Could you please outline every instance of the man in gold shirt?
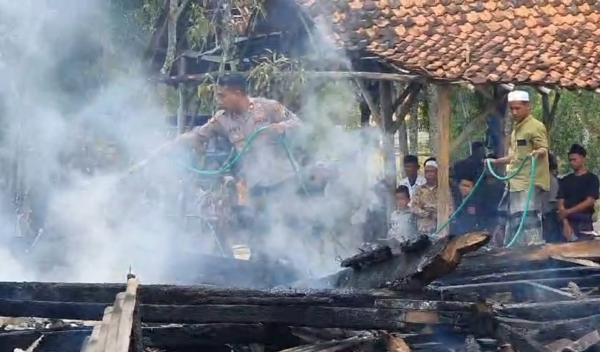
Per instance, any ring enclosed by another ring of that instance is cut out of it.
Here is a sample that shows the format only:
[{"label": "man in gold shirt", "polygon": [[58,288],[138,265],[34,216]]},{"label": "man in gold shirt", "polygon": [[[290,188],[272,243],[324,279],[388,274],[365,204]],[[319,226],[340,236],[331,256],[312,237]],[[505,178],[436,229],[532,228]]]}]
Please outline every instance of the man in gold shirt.
[{"label": "man in gold shirt", "polygon": [[[529,95],[526,91],[513,91],[508,94],[509,106],[514,123],[513,129],[510,140],[510,147],[508,155],[502,158],[491,160],[494,165],[508,164],[507,173],[511,174],[515,172],[524,160],[532,156],[537,158],[537,168],[535,178],[535,191],[530,203],[522,232],[514,244],[523,246],[543,243],[541,216],[541,201],[543,192],[547,192],[550,187],[550,175],[548,162],[548,152],[549,146],[546,128],[543,123],[532,116]],[[527,161],[521,172],[508,182],[507,189],[500,208],[506,211],[508,216],[508,222],[506,229],[505,245],[512,240],[517,230],[526,206],[530,184],[531,163]]]}]

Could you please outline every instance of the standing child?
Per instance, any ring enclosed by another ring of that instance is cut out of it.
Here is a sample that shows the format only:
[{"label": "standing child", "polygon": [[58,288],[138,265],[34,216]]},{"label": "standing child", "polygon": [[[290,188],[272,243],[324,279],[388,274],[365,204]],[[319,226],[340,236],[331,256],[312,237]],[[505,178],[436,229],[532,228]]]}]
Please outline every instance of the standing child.
[{"label": "standing child", "polygon": [[390,219],[390,228],[388,232],[388,238],[393,238],[397,240],[401,243],[406,243],[416,239],[417,237],[417,233],[414,219],[409,207],[410,199],[410,192],[408,186],[401,185],[396,189],[395,196],[395,209],[392,213]]}]

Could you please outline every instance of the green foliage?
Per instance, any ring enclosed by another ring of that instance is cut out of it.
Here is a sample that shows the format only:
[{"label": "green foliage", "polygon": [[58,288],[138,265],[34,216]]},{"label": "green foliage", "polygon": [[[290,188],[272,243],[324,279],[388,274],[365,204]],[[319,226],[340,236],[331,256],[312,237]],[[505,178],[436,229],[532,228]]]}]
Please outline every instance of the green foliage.
[{"label": "green foliage", "polygon": [[212,112],[216,109],[215,102],[215,85],[216,79],[212,78],[214,77],[207,76],[202,83],[198,85],[197,90],[197,96],[198,100],[199,110],[204,113],[208,113]]},{"label": "green foliage", "polygon": [[600,95],[593,92],[582,92],[562,91],[556,118],[551,133],[551,148],[560,159],[561,174],[569,171],[567,154],[571,144],[576,143],[582,144],[588,151],[588,160],[590,169],[596,173],[600,173],[600,129]]},{"label": "green foliage", "polygon": [[[451,138],[454,139],[458,137],[467,125],[479,116],[485,108],[484,101],[480,94],[474,93],[467,89],[462,87],[456,87],[453,92],[452,103],[452,123]],[[470,152],[469,147],[470,143],[465,143],[461,145],[453,156],[453,159],[457,160],[466,157]],[[483,141],[485,134],[485,129],[481,129],[469,137],[468,142],[477,141]]]},{"label": "green foliage", "polygon": [[188,9],[189,15],[189,24],[187,27],[186,33],[189,45],[191,49],[198,50],[205,48],[208,40],[215,32],[215,25],[206,15],[205,7],[193,2]]},{"label": "green foliage", "polygon": [[304,69],[300,61],[291,59],[277,53],[270,52],[270,56],[266,56],[258,60],[256,65],[251,71],[248,77],[251,85],[251,92],[256,95],[260,95],[267,96],[280,101],[285,104],[291,106],[299,107],[302,90],[305,82]]},{"label": "green foliage", "polygon": [[[141,4],[134,10],[134,17],[139,25],[144,31],[148,33],[152,33],[156,29],[155,25],[163,10],[163,0],[141,0]],[[139,0],[136,2],[140,2]],[[127,1],[129,0],[122,0]]]}]

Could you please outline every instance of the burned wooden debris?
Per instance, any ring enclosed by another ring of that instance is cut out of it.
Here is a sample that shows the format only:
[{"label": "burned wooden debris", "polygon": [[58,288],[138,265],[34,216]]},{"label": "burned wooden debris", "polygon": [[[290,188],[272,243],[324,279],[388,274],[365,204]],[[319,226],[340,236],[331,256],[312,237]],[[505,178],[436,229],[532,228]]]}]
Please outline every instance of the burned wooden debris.
[{"label": "burned wooden debris", "polygon": [[[341,273],[363,287],[359,289],[341,287],[323,290],[278,288],[268,290],[228,289],[206,286],[141,285],[135,290],[136,306],[127,310],[126,329],[131,352],[152,348],[161,351],[220,350],[250,350],[303,352],[322,351],[513,351],[593,351],[600,342],[600,296],[597,289],[600,283],[600,268],[577,261],[557,260],[551,258],[560,250],[562,257],[596,261],[600,256],[598,243],[553,245],[514,251],[480,251],[472,255],[466,252],[480,247],[485,241],[483,234],[475,234],[461,239],[430,246],[420,261],[413,263],[406,257],[400,261],[397,254],[386,261],[373,261],[357,270],[345,269]],[[37,351],[79,351],[85,339],[98,339],[102,318],[107,323],[106,311],[128,286],[116,284],[0,283],[0,315],[33,316],[60,319],[95,320],[96,328],[81,324],[69,324],[18,331],[0,331],[0,351],[26,348],[39,339]],[[414,283],[409,289],[385,283],[382,276],[369,280],[365,275],[375,267],[388,268],[388,283],[405,277]],[[410,263],[406,267],[393,269],[387,262]]]},{"label": "burned wooden debris", "polygon": [[[462,255],[479,249],[489,241],[489,236],[484,233],[473,233],[450,240],[445,237],[428,245],[415,247],[391,256],[390,247],[377,246],[373,251],[362,253],[341,264],[351,267],[323,279],[307,282],[296,283],[295,287],[328,287],[352,289],[389,288],[397,290],[420,290],[434,280],[454,270],[459,263]],[[387,260],[380,260],[387,257]]]}]

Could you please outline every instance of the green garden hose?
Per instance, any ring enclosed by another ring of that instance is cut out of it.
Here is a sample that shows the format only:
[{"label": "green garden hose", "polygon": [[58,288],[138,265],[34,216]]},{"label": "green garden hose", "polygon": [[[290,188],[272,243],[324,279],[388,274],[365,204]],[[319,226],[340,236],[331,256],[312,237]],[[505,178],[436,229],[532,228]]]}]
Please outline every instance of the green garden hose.
[{"label": "green garden hose", "polygon": [[[487,171],[494,177],[499,180],[505,182],[510,180],[519,175],[528,161],[531,160],[531,170],[529,186],[525,208],[516,232],[512,239],[505,246],[512,247],[521,236],[535,190],[535,177],[537,169],[537,158],[533,156],[529,159],[524,159],[515,172],[507,176],[503,176],[496,173],[489,158],[486,163],[486,169],[479,177],[475,184],[473,189],[445,223],[436,230],[435,235],[439,234],[451,224],[463,210],[466,205],[480,187],[484,180]],[[269,130],[269,125],[255,130],[248,138],[242,150],[231,157],[218,169],[214,170],[202,170],[185,164],[185,168],[201,176],[219,176],[231,172],[234,168],[250,150],[258,137],[264,132]],[[306,187],[302,181],[299,168],[285,137],[281,136],[281,144],[284,149],[300,185],[305,193],[307,193]]]},{"label": "green garden hose", "polygon": [[445,223],[436,230],[435,235],[439,234],[453,222],[462,211],[468,202],[473,196],[479,188],[485,178],[486,172],[487,171],[494,177],[499,180],[505,182],[512,179],[521,173],[526,163],[531,159],[531,169],[528,194],[527,195],[526,205],[518,227],[516,233],[506,246],[511,248],[521,236],[535,190],[535,177],[537,169],[537,158],[533,156],[529,159],[524,159],[514,173],[506,176],[502,176],[496,173],[493,167],[491,160],[486,160],[486,169],[479,177],[475,184],[473,189]]}]

